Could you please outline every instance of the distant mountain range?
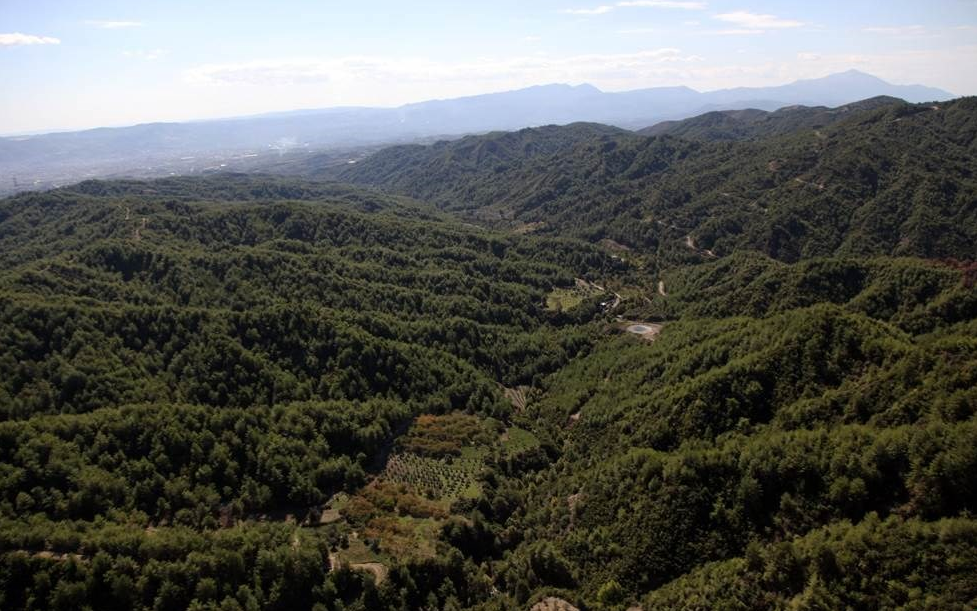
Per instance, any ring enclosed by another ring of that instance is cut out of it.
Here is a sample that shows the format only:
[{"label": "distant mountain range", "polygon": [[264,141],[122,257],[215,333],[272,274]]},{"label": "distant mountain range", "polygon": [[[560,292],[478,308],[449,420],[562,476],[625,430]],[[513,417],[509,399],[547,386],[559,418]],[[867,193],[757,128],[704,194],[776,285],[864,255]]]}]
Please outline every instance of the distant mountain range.
[{"label": "distant mountain range", "polygon": [[733,110],[712,111],[687,119],[661,122],[637,131],[640,135],[653,136],[669,135],[689,140],[751,140],[790,133],[802,129],[817,129],[843,120],[852,114],[900,103],[900,99],[889,96],[878,96],[833,108],[822,106],[787,106],[774,111],[768,111],[752,108]]},{"label": "distant mountain range", "polygon": [[143,124],[135,126],[5,138],[0,138],[0,192],[51,186],[58,183],[99,176],[153,176],[230,169],[247,169],[255,160],[312,151],[347,150],[440,137],[584,121],[602,123],[635,130],[664,121],[683,119],[710,111],[749,108],[768,111],[793,105],[834,107],[876,96],[891,96],[911,102],[946,100],[955,96],[943,90],[915,85],[893,85],[870,75],[853,70],[817,79],[803,80],[777,87],[740,88],[701,92],[685,87],[662,87],[623,92],[604,92],[591,85],[546,85],[505,92],[410,104],[395,108],[334,108],[296,111],[200,122]]}]

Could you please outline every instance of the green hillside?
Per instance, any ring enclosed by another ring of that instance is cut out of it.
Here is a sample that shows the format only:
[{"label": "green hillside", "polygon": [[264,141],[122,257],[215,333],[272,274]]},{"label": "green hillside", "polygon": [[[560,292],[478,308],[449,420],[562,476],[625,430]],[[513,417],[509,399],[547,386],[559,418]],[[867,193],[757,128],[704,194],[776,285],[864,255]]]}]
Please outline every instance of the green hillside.
[{"label": "green hillside", "polygon": [[814,108],[707,116],[651,137],[593,124],[545,127],[386,150],[343,169],[340,182],[241,174],[151,181],[97,181],[0,200],[0,609],[511,610],[572,605],[590,611],[673,609],[973,609],[977,603],[977,486],[977,197],[974,99],[929,107],[875,99],[840,112]]},{"label": "green hillside", "polygon": [[769,112],[755,109],[715,111],[679,121],[667,121],[639,130],[639,134],[647,136],[659,136],[668,135],[686,139],[710,141],[725,140],[756,140],[783,135],[802,130],[815,130],[845,120],[852,114],[901,103],[899,99],[886,96],[880,96],[836,108],[792,106]]},{"label": "green hillside", "polygon": [[[687,140],[671,136],[643,137],[632,134],[590,134],[576,126],[543,129],[539,137],[551,142],[553,130],[564,129],[567,141],[559,153],[534,154],[516,163],[470,157],[459,152],[494,146],[501,137],[493,134],[411,151],[411,163],[393,168],[386,155],[377,155],[339,173],[337,178],[405,193],[484,220],[515,227],[528,224],[545,233],[579,236],[593,242],[606,238],[675,263],[752,248],[784,261],[836,255],[882,255],[975,258],[977,217],[971,203],[977,195],[971,168],[977,165],[974,146],[977,129],[977,100],[965,98],[933,107],[898,103],[847,113],[844,119],[818,129],[804,129],[747,142]],[[535,134],[520,132],[521,142]]]}]

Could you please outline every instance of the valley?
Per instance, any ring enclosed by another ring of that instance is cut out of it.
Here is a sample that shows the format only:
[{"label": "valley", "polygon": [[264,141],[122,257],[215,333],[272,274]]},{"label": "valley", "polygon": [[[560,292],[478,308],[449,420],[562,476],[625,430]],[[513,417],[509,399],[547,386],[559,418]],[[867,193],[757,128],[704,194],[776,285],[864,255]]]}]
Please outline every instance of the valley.
[{"label": "valley", "polygon": [[357,164],[309,155],[275,168],[152,179],[92,180],[0,200],[0,603],[3,608],[432,610],[585,609],[970,609],[977,600],[977,488],[977,293],[973,263],[977,256],[977,101],[969,97],[932,105],[878,98],[842,107],[708,114],[638,132],[594,123],[555,125],[357,151]]}]

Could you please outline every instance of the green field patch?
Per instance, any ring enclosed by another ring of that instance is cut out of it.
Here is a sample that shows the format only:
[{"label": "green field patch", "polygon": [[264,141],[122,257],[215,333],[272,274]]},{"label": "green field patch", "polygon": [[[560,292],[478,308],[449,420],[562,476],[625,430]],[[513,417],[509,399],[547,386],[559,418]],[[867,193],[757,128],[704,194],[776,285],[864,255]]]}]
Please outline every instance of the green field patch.
[{"label": "green field patch", "polygon": [[540,446],[538,438],[532,433],[518,427],[511,427],[506,430],[502,440],[502,449],[505,456],[513,456]]},{"label": "green field patch", "polygon": [[379,553],[370,548],[368,540],[356,533],[351,533],[347,540],[347,545],[336,552],[336,558],[341,562],[352,564],[375,562],[383,562],[384,560]]},{"label": "green field patch", "polygon": [[381,553],[392,558],[433,558],[436,554],[436,542],[439,537],[442,521],[429,518],[417,518],[409,516],[385,515],[372,519],[363,530],[364,540],[375,541]]},{"label": "green field patch", "polygon": [[586,300],[599,296],[604,292],[601,288],[591,283],[581,279],[577,279],[574,287],[564,288],[556,288],[547,295],[546,302],[546,308],[551,311],[568,311],[576,307]]}]

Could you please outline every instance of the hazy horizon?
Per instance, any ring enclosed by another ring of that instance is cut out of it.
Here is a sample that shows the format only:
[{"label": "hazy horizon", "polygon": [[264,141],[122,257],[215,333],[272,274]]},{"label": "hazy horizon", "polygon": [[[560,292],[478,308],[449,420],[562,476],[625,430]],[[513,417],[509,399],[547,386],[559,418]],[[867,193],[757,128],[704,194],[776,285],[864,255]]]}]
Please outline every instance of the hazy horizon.
[{"label": "hazy horizon", "polygon": [[0,95],[0,133],[8,135],[175,121],[190,121],[336,106],[393,107],[408,103],[512,90],[551,83],[591,84],[606,92],[685,85],[701,92],[732,87],[771,86],[856,69],[895,84],[920,84],[962,95],[977,94],[977,3],[965,0],[945,0],[923,6],[908,2],[889,3],[883,16],[872,3],[829,2],[812,5],[754,0],[748,2],[637,0],[616,2],[547,0],[528,6],[506,0],[477,8],[430,0],[407,8],[382,0],[363,8],[290,0],[279,3],[273,13],[257,2],[195,4],[184,1],[135,5],[104,0],[84,4],[43,0],[6,2],[0,9],[0,67],[7,83]]},{"label": "hazy horizon", "polygon": [[[138,123],[126,123],[95,125],[77,128],[45,128],[15,132],[0,132],[0,137],[14,138],[20,136],[26,136],[89,130],[119,128],[160,123],[188,123],[244,119],[282,114],[320,111],[347,108],[378,109],[392,109],[431,101],[446,100],[497,94],[502,94],[534,88],[561,87],[595,87],[603,93],[626,93],[637,90],[631,89],[610,90],[597,87],[591,83],[561,83],[553,82],[530,85],[516,89],[485,91],[454,98],[431,98],[415,100],[388,106],[376,106],[358,105],[287,108],[237,115],[220,115],[211,117],[179,119],[171,121],[153,120],[142,121]],[[679,84],[677,85],[659,85],[651,88],[689,87]],[[916,85],[929,86],[924,83],[889,83],[895,85]],[[796,83],[796,80],[769,85],[774,87]],[[708,93],[721,90],[698,90],[690,88],[700,93]],[[841,73],[834,73],[812,78],[817,79]],[[843,72],[857,71],[855,68]],[[950,92],[957,98],[956,92]]]}]

